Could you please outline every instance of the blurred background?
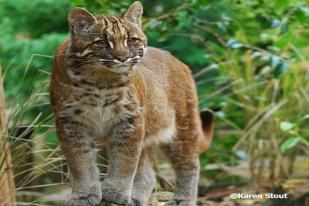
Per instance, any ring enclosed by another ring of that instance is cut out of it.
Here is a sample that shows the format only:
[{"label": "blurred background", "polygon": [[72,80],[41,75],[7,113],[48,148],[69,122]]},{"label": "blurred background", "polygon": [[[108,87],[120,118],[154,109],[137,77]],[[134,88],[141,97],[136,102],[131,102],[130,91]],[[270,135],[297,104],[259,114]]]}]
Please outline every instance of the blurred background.
[{"label": "blurred background", "polygon": [[[201,110],[208,108],[215,112],[216,120],[214,140],[208,153],[200,155],[201,172],[199,205],[296,205],[300,206],[309,205],[309,60],[309,2],[305,0],[168,0],[144,0],[143,26],[149,40],[149,45],[166,50],[190,66],[194,74],[199,94]],[[85,7],[95,14],[105,13],[121,15],[133,1],[127,0],[9,0],[0,0],[0,62],[5,96],[0,96],[1,119],[0,150],[0,206],[13,205],[16,200],[18,205],[58,205],[68,198],[70,182],[67,167],[55,136],[53,118],[50,107],[48,90],[54,53],[58,45],[68,37],[67,16],[69,9],[76,6]],[[152,201],[162,201],[173,192],[173,174],[163,157],[159,157],[158,183]],[[255,193],[275,192],[279,194],[288,193],[289,199],[230,199],[229,195],[236,192]],[[103,151],[100,155],[100,165],[103,178],[107,163]]]}]

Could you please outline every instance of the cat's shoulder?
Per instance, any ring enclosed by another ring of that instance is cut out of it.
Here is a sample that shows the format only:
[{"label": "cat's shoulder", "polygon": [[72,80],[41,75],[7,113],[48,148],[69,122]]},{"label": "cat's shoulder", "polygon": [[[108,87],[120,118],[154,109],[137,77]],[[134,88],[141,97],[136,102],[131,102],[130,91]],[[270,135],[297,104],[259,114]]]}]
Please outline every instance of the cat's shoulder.
[{"label": "cat's shoulder", "polygon": [[164,58],[172,57],[172,54],[169,52],[162,49],[157,48],[148,46],[145,51],[145,57],[148,58],[146,57],[157,58],[162,58],[166,57]]},{"label": "cat's shoulder", "polygon": [[161,49],[153,47],[147,47],[144,57],[142,59],[142,64],[143,64],[148,67],[156,67],[159,65],[164,67],[168,67],[169,70],[175,70],[175,69],[179,71],[182,70],[186,72],[184,73],[191,73],[191,71],[187,65],[181,61],[171,53],[168,51]]}]

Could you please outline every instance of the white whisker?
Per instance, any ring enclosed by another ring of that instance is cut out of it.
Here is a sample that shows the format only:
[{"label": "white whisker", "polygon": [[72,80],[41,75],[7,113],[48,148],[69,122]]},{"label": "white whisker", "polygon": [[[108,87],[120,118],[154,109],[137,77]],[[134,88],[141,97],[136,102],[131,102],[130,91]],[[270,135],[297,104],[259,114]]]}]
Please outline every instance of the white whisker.
[{"label": "white whisker", "polygon": [[136,56],[132,58],[128,58],[125,62],[130,62],[134,60],[138,60],[142,57],[138,56]]},{"label": "white whisker", "polygon": [[114,60],[106,59],[99,59],[99,61],[106,62],[114,62]]},{"label": "white whisker", "polygon": [[135,56],[135,57],[130,60],[140,59],[142,57],[138,56]]},{"label": "white whisker", "polygon": [[124,63],[116,59],[113,59],[113,62],[120,64]]}]

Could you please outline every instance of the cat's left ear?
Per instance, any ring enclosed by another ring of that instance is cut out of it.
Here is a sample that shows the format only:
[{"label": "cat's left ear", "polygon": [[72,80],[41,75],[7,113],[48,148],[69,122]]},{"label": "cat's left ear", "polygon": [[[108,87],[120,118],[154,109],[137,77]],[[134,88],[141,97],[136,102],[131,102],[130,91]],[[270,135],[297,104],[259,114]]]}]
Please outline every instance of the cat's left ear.
[{"label": "cat's left ear", "polygon": [[124,18],[138,26],[140,29],[141,27],[141,19],[143,12],[143,7],[140,1],[135,1],[129,8],[125,14],[123,16]]},{"label": "cat's left ear", "polygon": [[73,30],[74,33],[82,31],[83,29],[92,25],[96,23],[97,21],[95,17],[89,12],[85,9],[83,8],[78,7],[71,9],[68,16],[68,20],[71,31]]}]

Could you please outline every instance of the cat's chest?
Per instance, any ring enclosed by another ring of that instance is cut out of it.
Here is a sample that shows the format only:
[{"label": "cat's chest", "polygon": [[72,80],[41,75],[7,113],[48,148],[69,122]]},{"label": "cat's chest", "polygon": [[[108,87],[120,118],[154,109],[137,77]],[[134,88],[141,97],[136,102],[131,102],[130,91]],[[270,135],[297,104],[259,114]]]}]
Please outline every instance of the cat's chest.
[{"label": "cat's chest", "polygon": [[128,94],[128,88],[124,87],[123,88],[109,89],[102,89],[104,90],[94,89],[90,90],[78,88],[72,89],[69,97],[64,102],[62,109],[61,115],[66,116],[75,121],[81,122],[85,130],[89,130],[94,136],[103,136],[107,135],[110,130],[116,122],[120,121],[124,116],[130,115],[131,111],[127,110],[130,106],[130,100]]},{"label": "cat's chest", "polygon": [[69,100],[71,102],[77,106],[88,108],[89,106],[89,109],[94,108],[104,111],[108,108],[116,106],[127,99],[127,89],[129,88],[122,87],[121,88],[111,89],[82,89],[84,88],[78,89],[73,89],[71,92]]}]

